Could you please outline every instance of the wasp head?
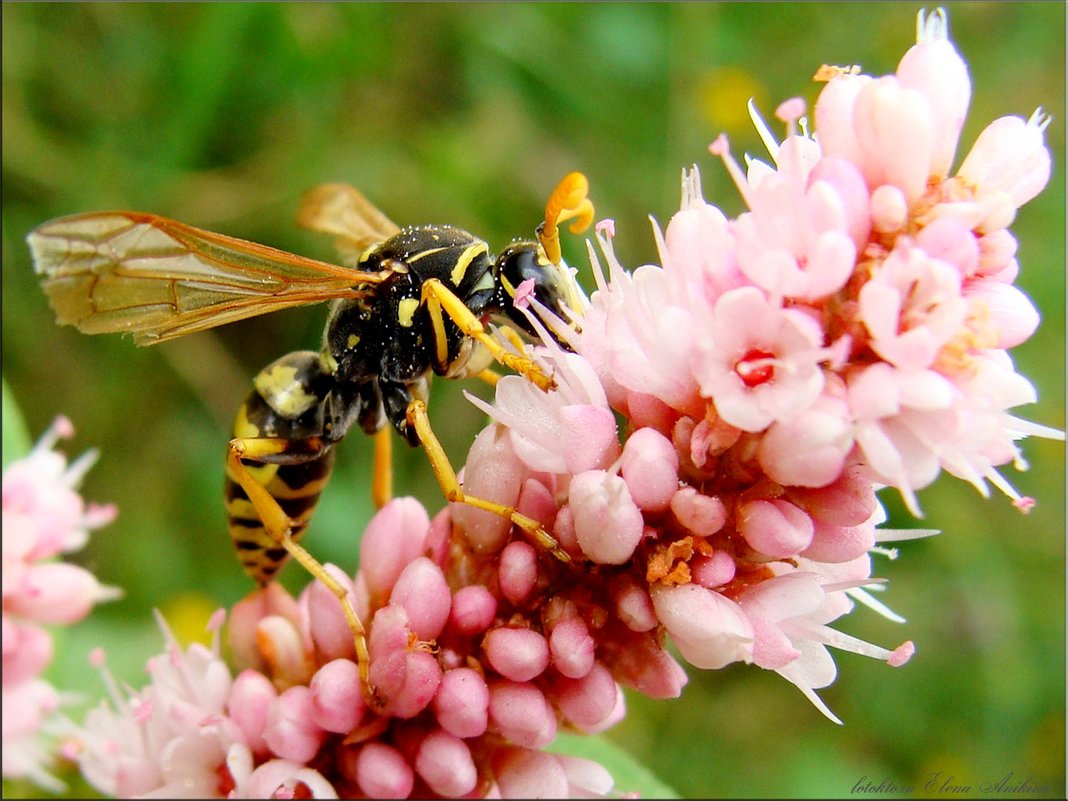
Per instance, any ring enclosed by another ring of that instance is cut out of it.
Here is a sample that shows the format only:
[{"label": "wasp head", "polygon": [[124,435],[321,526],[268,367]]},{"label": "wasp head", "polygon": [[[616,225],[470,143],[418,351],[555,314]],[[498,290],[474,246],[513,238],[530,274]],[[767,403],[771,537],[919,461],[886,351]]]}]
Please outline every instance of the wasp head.
[{"label": "wasp head", "polygon": [[580,291],[570,270],[562,261],[557,264],[548,259],[540,243],[532,241],[515,241],[498,256],[493,267],[495,290],[495,305],[511,324],[531,335],[537,335],[524,310],[531,296],[567,325],[573,327],[572,315],[583,308]]}]

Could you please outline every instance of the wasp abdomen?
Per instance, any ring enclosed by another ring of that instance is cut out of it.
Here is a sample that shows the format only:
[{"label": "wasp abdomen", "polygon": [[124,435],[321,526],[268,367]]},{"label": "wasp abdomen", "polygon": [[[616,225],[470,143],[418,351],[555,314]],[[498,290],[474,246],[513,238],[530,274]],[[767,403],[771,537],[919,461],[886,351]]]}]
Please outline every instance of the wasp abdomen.
[{"label": "wasp abdomen", "polygon": [[[318,353],[303,351],[285,356],[261,371],[254,381],[254,388],[237,412],[233,433],[235,438],[248,441],[272,440],[275,446],[268,457],[242,458],[242,465],[255,482],[261,485],[275,501],[289,520],[291,538],[298,542],[304,532],[331,473],[334,457],[333,442],[323,441],[325,388]],[[288,558],[288,553],[265,527],[259,513],[232,471],[228,470],[224,488],[229,530],[238,558],[247,574],[261,585],[269,583]]]}]

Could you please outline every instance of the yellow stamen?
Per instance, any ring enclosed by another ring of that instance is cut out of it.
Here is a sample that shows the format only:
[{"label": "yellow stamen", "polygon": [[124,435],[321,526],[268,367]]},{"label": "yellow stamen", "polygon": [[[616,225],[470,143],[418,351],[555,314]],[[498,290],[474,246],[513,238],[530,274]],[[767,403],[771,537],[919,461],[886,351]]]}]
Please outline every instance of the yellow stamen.
[{"label": "yellow stamen", "polygon": [[594,208],[588,197],[589,185],[588,180],[582,173],[574,172],[564,177],[552,193],[547,203],[544,223],[538,227],[537,234],[548,258],[554,264],[560,264],[561,258],[558,224],[570,220],[575,220],[568,228],[573,233],[581,233],[593,222]]}]

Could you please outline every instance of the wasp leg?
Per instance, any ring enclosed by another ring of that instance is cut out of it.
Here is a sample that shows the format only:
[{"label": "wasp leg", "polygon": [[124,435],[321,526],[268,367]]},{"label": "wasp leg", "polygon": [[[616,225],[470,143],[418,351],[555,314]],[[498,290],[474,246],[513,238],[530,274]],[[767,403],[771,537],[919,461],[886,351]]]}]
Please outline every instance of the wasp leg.
[{"label": "wasp leg", "polygon": [[[427,304],[435,328],[440,328],[443,324],[442,311],[457,325],[464,334],[478,340],[491,354],[495,360],[527,378],[541,389],[547,391],[555,386],[552,377],[545,374],[531,359],[508,351],[496,340],[489,335],[480,321],[461,300],[438,279],[432,278],[424,282],[422,288],[422,301]],[[446,342],[443,334],[436,339],[441,342]]]},{"label": "wasp leg", "polygon": [[556,539],[543,528],[539,522],[520,513],[513,507],[467,495],[463,491],[448,457],[431,427],[425,403],[420,400],[414,400],[409,404],[407,414],[409,425],[413,426],[428,457],[433,471],[447,501],[461,503],[492,512],[509,519],[529,536],[565,564],[572,563],[572,557],[562,549]]},{"label": "wasp leg", "polygon": [[291,537],[294,521],[286,514],[277,501],[253,475],[242,459],[264,464],[281,463],[297,463],[321,457],[324,451],[323,441],[316,437],[300,440],[280,438],[263,438],[237,437],[230,441],[227,454],[228,474],[244,491],[266,530],[299,564],[338,598],[347,623],[353,634],[361,684],[370,705],[376,695],[370,682],[369,659],[365,629],[349,600],[347,591],[329,574],[321,563]]},{"label": "wasp leg", "polygon": [[392,432],[389,427],[384,427],[374,434],[372,485],[372,498],[377,508],[383,508],[392,498],[393,469],[392,460]]},{"label": "wasp leg", "polygon": [[473,376],[478,379],[479,379],[488,384],[492,387],[496,386],[502,376],[494,370],[488,368]]}]

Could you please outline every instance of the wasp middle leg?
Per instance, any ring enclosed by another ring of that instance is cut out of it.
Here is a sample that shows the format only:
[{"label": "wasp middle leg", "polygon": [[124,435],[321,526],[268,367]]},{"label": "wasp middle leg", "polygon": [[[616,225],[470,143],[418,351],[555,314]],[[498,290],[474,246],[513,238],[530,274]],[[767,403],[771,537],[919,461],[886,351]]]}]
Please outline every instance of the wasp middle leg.
[{"label": "wasp middle leg", "polygon": [[497,514],[509,520],[564,564],[571,564],[572,558],[538,521],[520,513],[513,507],[465,494],[448,457],[430,425],[426,404],[417,398],[409,404],[407,412],[408,423],[415,430],[431,464],[432,470],[447,501],[461,503]]}]

